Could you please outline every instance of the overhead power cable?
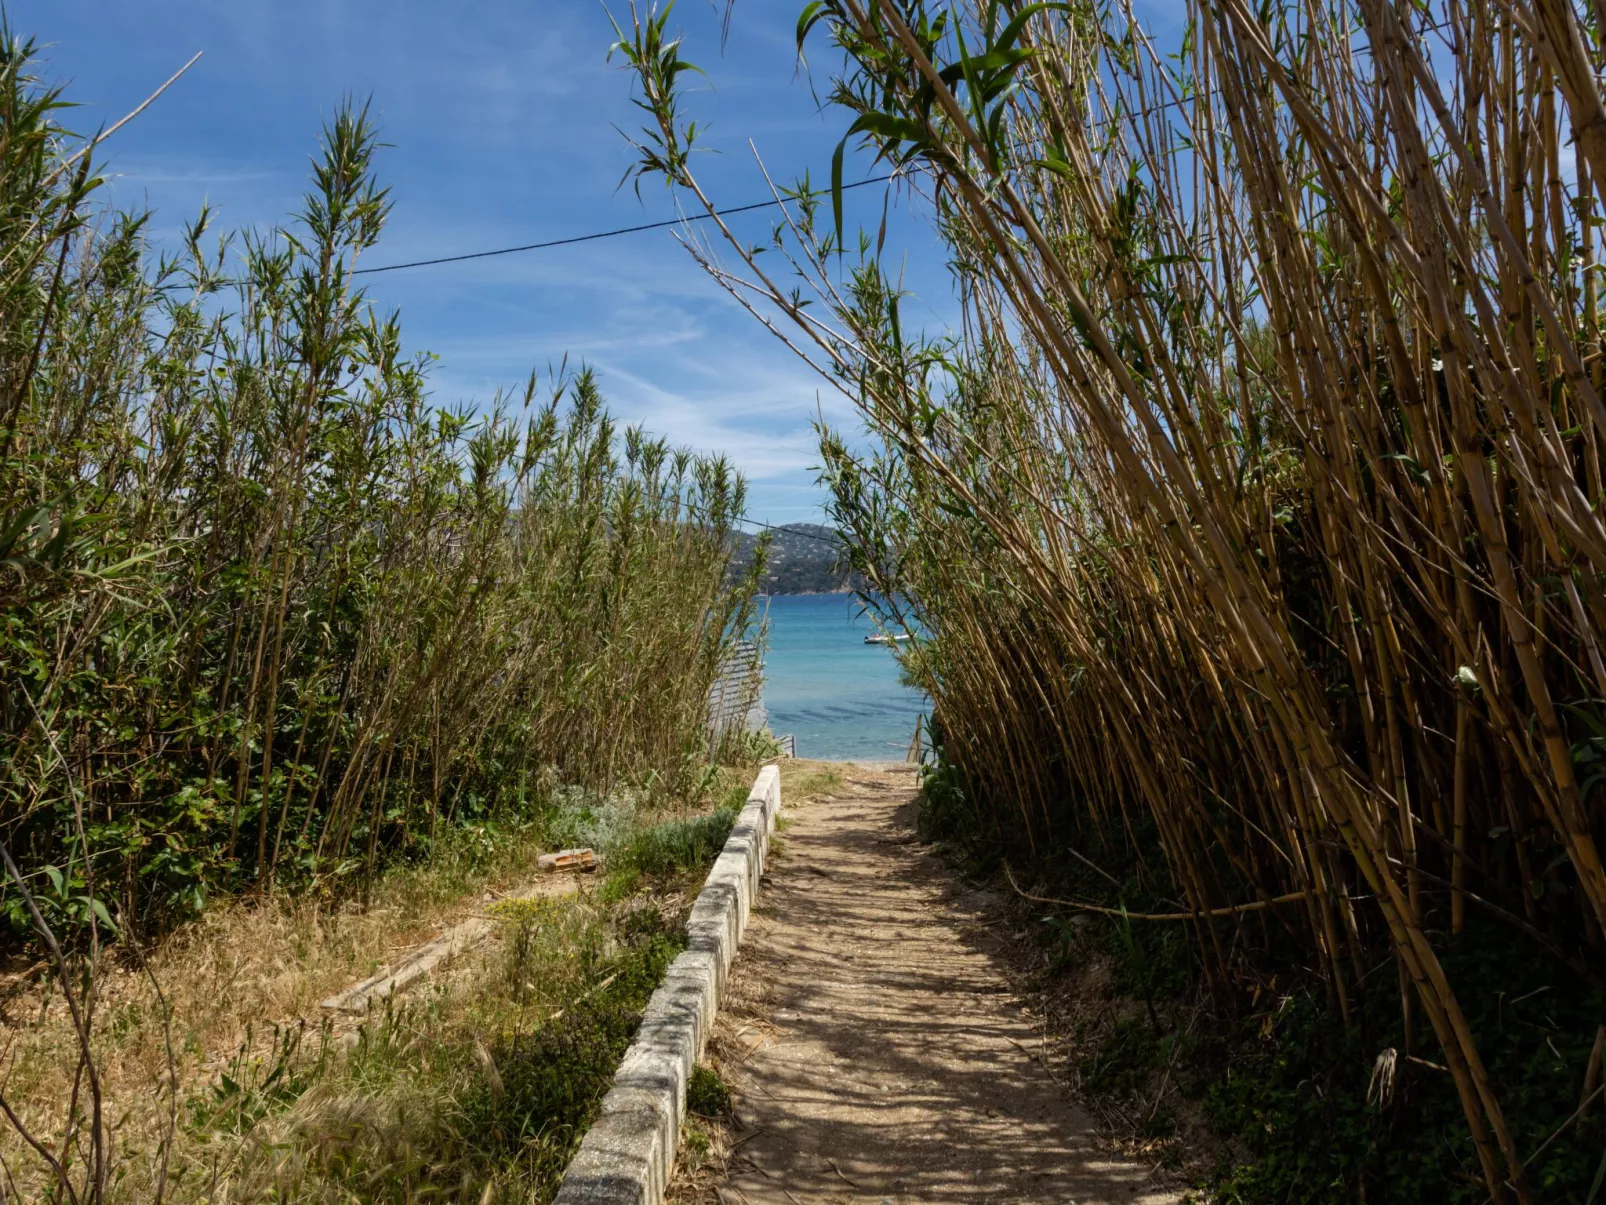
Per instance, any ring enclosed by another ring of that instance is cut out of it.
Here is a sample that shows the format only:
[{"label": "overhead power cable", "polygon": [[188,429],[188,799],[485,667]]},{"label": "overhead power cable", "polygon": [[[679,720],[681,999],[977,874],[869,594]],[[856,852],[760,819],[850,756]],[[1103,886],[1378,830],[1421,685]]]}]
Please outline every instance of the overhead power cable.
[{"label": "overhead power cable", "polygon": [[[731,522],[739,524],[749,524],[774,531],[780,531],[797,536],[831,544],[840,548],[843,543],[839,532],[825,524],[805,524],[777,525],[745,516],[732,517]],[[812,526],[835,532],[833,536],[822,536],[811,532],[796,530],[800,526]],[[695,507],[690,507],[691,512],[699,518],[708,518],[707,513],[698,511]]]},{"label": "overhead power cable", "polygon": [[791,535],[811,539],[830,544],[835,547],[840,547],[842,542],[839,538],[823,536],[810,532],[797,530],[797,525],[775,525],[754,519],[744,517],[737,520],[737,522],[755,525],[773,531],[781,531]]},{"label": "overhead power cable", "polygon": [[[717,211],[713,214],[705,213],[542,242],[381,266],[357,269],[351,275],[372,274],[486,258],[571,245],[670,227],[773,207],[795,198],[783,197]],[[894,175],[885,174],[842,185],[844,191],[891,180]]]},{"label": "overhead power cable", "polygon": [[[682,225],[779,206],[795,197],[781,197],[707,213],[686,215],[682,217],[547,241],[380,266],[356,269],[351,275],[364,275],[474,260],[572,245]],[[1128,116],[1147,117],[1172,108],[1179,108],[1198,97],[1179,96],[1135,111]],[[894,172],[842,185],[840,192],[894,179]],[[1440,32],[1451,24],[1447,21],[1426,23],[1416,33]],[[1102,130],[1114,124],[1114,117],[1089,123],[1091,129]],[[1219,90],[1211,89],[1206,95],[1219,95]]]}]

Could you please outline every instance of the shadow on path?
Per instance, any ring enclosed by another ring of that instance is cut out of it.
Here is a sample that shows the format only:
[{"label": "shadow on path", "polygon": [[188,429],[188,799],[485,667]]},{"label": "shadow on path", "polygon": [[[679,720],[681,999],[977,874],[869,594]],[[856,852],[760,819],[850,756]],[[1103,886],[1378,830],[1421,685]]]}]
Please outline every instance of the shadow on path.
[{"label": "shadow on path", "polygon": [[1157,1186],[1144,1168],[1098,1151],[1090,1123],[1037,1059],[1043,1035],[1013,995],[1004,967],[976,940],[979,902],[915,838],[910,807],[915,783],[911,772],[848,767],[834,796],[791,810],[784,854],[771,864],[755,920],[739,958],[741,993],[761,997],[774,1029],[732,1073],[742,1127],[721,1199],[758,1205],[912,1205],[917,1202],[991,1202],[1170,1205],[1178,1196]]}]

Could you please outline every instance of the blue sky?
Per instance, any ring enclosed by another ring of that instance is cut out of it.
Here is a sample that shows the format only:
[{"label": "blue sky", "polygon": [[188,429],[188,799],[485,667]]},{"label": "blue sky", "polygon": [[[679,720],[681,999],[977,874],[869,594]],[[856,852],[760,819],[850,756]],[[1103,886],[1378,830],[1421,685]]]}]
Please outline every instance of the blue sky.
[{"label": "blue sky", "polygon": [[[155,208],[157,238],[167,238],[209,200],[221,228],[274,225],[297,206],[322,123],[346,95],[371,98],[385,142],[378,169],[397,202],[385,238],[367,262],[374,265],[552,239],[675,216],[660,185],[617,189],[631,154],[614,127],[635,128],[627,76],[606,59],[612,31],[598,0],[459,0],[451,4],[394,0],[7,0],[12,28],[47,43],[46,69],[81,107],[68,121],[83,132],[118,119],[199,49],[204,58],[155,105],[108,144],[103,161],[116,203]],[[433,390],[440,401],[486,400],[564,356],[593,365],[616,414],[702,451],[725,451],[750,479],[752,517],[778,523],[819,517],[810,420],[819,405],[831,421],[855,427],[851,408],[703,276],[667,230],[548,251],[368,277],[369,295],[381,309],[400,308],[409,345],[439,354]],[[847,119],[819,106],[795,67],[796,0],[740,0],[722,53],[718,11],[706,0],[681,0],[673,19],[686,35],[686,55],[712,78],[690,107],[710,128],[698,171],[721,205],[740,205],[766,195],[746,142],[752,139],[776,179],[787,182],[809,166],[821,182]],[[914,294],[905,321],[937,326],[952,309],[942,254],[921,214],[895,208],[889,227],[888,255],[906,256]],[[850,193],[849,221],[879,222],[879,189]],[[733,220],[755,240],[769,228],[763,213]]]}]

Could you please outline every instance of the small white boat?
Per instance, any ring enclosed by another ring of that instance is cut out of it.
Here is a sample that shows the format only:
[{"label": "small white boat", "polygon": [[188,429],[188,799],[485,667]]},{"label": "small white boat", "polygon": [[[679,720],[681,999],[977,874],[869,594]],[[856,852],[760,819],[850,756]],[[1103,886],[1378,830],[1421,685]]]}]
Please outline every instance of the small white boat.
[{"label": "small white boat", "polygon": [[864,637],[864,643],[871,645],[891,645],[911,640],[912,636],[908,634],[890,635],[883,633],[874,633]]}]

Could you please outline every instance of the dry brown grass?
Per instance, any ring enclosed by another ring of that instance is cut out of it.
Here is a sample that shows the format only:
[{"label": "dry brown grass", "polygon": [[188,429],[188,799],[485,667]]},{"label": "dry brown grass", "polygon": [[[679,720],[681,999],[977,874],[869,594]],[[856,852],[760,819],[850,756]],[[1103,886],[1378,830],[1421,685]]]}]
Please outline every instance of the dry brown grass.
[{"label": "dry brown grass", "polygon": [[827,795],[841,784],[841,763],[798,759],[786,759],[778,762],[784,813],[785,807]]},{"label": "dry brown grass", "polygon": [[[587,910],[593,924],[649,903],[667,916],[680,916],[696,888],[695,881],[641,884],[647,895],[610,904],[606,876],[539,876],[535,859],[545,848],[534,831],[475,844],[468,840],[429,864],[398,869],[378,880],[369,900],[339,904],[284,895],[224,904],[171,934],[149,954],[148,973],[128,951],[102,957],[93,987],[95,1056],[111,1117],[115,1163],[124,1177],[113,1198],[132,1201],[154,1192],[165,1138],[178,1110],[170,1200],[251,1201],[289,1191],[289,1199],[323,1199],[322,1171],[305,1161],[307,1143],[354,1142],[351,1158],[380,1170],[406,1165],[403,1153],[431,1104],[463,1087],[433,1079],[462,1072],[450,1060],[433,1062],[426,1049],[465,1034],[492,1035],[539,1021],[556,1010],[547,999],[580,990],[570,950],[546,949],[547,962],[511,982],[506,925],[371,1017],[324,1013],[320,1001],[397,961],[406,952],[504,898],[536,891],[577,892],[564,908]],[[45,976],[16,981],[0,1006],[0,1047],[6,1091],[32,1135],[54,1150],[74,1088],[74,1031],[57,985]],[[215,1104],[225,1079],[258,1085],[281,1063],[312,1085],[254,1125],[223,1132],[190,1122]],[[0,1153],[15,1180],[8,1191],[24,1200],[43,1189],[42,1169],[13,1128],[0,1129]],[[710,791],[724,799],[752,778],[750,768],[720,767]],[[679,820],[707,806],[676,800],[639,817],[642,824]],[[829,771],[789,767],[782,777],[810,789],[834,781]]]},{"label": "dry brown grass", "polygon": [[[247,1046],[258,1054],[272,1045],[274,1029],[304,1024],[316,1033],[326,1022],[318,1002],[395,960],[400,954],[473,914],[493,898],[516,891],[532,881],[538,845],[512,841],[498,848],[483,866],[466,870],[459,861],[405,869],[382,878],[366,907],[355,900],[332,909],[318,900],[276,895],[261,903],[227,902],[174,933],[149,955],[149,975],[132,958],[105,956],[97,974],[95,1051],[123,1158],[138,1161],[156,1150],[170,1106],[169,1042],[181,1100],[203,1090]],[[6,1092],[35,1136],[47,1142],[58,1135],[72,1089],[74,1034],[55,982],[40,977],[6,1000],[0,1021],[7,1071]],[[9,1129],[0,1135],[0,1150],[14,1169],[24,1160],[17,1135]],[[358,1023],[341,1019],[332,1027],[336,1035]]]}]

